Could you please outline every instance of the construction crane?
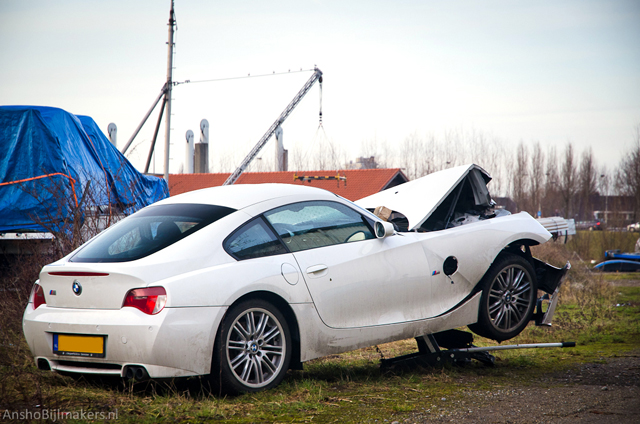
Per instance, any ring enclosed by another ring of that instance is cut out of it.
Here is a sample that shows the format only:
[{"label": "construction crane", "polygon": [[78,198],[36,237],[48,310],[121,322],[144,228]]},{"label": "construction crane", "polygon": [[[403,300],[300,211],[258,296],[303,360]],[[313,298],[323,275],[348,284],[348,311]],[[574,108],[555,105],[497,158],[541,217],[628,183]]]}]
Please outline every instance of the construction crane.
[{"label": "construction crane", "polygon": [[316,81],[318,81],[321,87],[322,81],[322,72],[316,67],[314,67],[314,72],[310,79],[309,79],[287,107],[271,126],[237,168],[222,185],[230,185],[235,183],[239,177],[246,169],[259,152],[266,144],[273,135],[278,127],[284,122],[289,115],[311,88]]}]

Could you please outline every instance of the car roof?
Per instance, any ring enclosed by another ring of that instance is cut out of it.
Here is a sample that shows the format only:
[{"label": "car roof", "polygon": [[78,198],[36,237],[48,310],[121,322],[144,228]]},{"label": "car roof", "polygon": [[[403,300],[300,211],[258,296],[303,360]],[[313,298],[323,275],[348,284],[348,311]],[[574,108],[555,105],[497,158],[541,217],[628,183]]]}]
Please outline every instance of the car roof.
[{"label": "car roof", "polygon": [[168,198],[154,204],[157,205],[183,203],[209,204],[227,207],[239,210],[261,202],[287,196],[313,196],[319,199],[335,199],[336,195],[326,190],[313,187],[288,184],[281,184],[269,183],[267,184],[242,184],[213,187],[192,191]]}]

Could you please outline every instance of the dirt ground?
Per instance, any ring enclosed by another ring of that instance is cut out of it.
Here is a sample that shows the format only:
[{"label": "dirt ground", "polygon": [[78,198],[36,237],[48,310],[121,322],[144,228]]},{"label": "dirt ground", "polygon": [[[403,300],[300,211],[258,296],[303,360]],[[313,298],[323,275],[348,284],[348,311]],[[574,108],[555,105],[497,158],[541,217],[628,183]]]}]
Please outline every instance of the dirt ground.
[{"label": "dirt ground", "polygon": [[[606,359],[606,363],[587,363],[559,374],[541,375],[526,387],[504,387],[494,390],[471,390],[466,392],[464,400],[451,402],[450,406],[438,406],[439,415],[434,419],[432,414],[418,414],[404,422],[425,423],[447,423],[451,422],[468,424],[477,423],[482,424],[499,423],[510,424],[539,423],[640,424],[640,350],[619,357]],[[640,286],[640,279],[616,281],[614,285],[625,286]]]},{"label": "dirt ground", "polygon": [[526,387],[504,387],[494,390],[469,390],[462,401],[453,401],[446,407],[446,401],[440,402],[439,415],[434,419],[432,413],[417,414],[404,422],[425,423],[511,423],[515,424],[528,423],[610,423],[623,424],[640,423],[640,351],[616,358],[612,358],[603,364],[585,364],[560,374],[542,375]]}]

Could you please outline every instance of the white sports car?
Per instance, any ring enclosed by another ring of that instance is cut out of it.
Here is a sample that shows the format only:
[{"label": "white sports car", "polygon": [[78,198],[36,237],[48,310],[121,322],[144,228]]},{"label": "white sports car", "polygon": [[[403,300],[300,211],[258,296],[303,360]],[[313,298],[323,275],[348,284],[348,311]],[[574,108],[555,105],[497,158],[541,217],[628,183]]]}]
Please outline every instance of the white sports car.
[{"label": "white sports car", "polygon": [[24,334],[39,368],[73,373],[108,374],[131,378],[155,378],[208,375],[227,392],[257,391],[278,385],[289,368],[300,369],[304,361],[372,345],[426,335],[468,325],[475,333],[501,341],[517,336],[533,318],[540,324],[549,324],[557,297],[553,298],[547,311],[535,311],[539,289],[549,294],[556,293],[564,272],[531,257],[529,246],[545,242],[552,236],[526,212],[512,215],[495,209],[486,186],[490,176],[475,164],[444,170],[367,197],[354,203],[325,190],[297,185],[273,184],[223,186],[194,191],[160,201],[122,220],[62,259],[41,269],[23,318]]}]

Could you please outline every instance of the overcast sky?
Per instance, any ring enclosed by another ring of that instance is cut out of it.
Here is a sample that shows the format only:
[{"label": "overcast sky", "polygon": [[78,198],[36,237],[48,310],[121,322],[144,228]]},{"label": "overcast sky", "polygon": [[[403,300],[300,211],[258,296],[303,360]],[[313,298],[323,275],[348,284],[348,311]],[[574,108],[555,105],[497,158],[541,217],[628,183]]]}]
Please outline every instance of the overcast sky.
[{"label": "overcast sky", "polygon": [[[635,126],[640,124],[640,1],[355,1],[214,1],[176,0],[177,30],[174,81],[199,80],[318,68],[324,72],[323,109],[325,135],[346,148],[353,159],[359,154],[362,141],[376,138],[397,146],[410,134],[441,136],[448,129],[480,130],[514,147],[521,140],[563,146],[570,140],[579,152],[591,145],[599,163],[615,169],[624,150],[632,145]],[[124,145],[160,91],[166,78],[168,1],[77,0],[73,1],[0,0],[0,105],[43,105],[60,107],[72,113],[92,116],[105,133],[109,122],[117,123],[119,148]],[[185,132],[190,128],[197,134],[201,118],[210,121],[211,152],[235,150],[245,156],[311,75],[311,71],[267,77],[178,85],[173,92],[171,172],[177,172],[183,161]],[[317,143],[319,92],[315,86],[283,126],[285,146],[291,150]],[[153,131],[157,110],[136,140],[137,148],[129,158],[141,169]],[[156,170],[162,172],[160,155]],[[158,142],[164,143],[164,130]]]}]

